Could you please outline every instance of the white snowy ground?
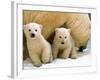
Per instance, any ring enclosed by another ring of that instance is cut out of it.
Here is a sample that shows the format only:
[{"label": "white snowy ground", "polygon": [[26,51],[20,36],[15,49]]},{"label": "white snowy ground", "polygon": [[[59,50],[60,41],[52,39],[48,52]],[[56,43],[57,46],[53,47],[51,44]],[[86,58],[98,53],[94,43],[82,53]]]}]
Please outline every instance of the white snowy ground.
[{"label": "white snowy ground", "polygon": [[[44,64],[40,67],[38,68],[56,68],[69,67],[77,67],[88,66],[92,65],[91,64],[92,59],[91,61],[91,55],[90,50],[91,52],[90,46],[91,48],[90,44],[91,45],[89,40],[88,44],[87,49],[86,49],[82,52],[78,52],[78,56],[79,55],[77,59],[69,59],[71,58],[67,59],[57,59],[53,61],[53,62],[48,64]],[[28,58],[24,61],[23,68],[26,69],[35,69],[38,67],[34,67],[31,63],[31,60]]]}]

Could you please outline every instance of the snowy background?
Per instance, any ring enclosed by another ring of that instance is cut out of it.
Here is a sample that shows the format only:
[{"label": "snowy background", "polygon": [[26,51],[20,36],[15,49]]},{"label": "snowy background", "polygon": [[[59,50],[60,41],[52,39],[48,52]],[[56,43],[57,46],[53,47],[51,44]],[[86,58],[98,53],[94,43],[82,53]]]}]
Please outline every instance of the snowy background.
[{"label": "snowy background", "polygon": [[[78,52],[78,58],[76,59],[67,58],[69,59],[55,59],[53,62],[48,64],[44,64],[40,67],[38,68],[58,68],[71,67],[77,67],[90,66],[92,61],[91,58],[91,52],[90,54],[91,48],[91,43],[89,40],[86,50],[85,48],[83,52]],[[37,69],[37,67],[35,67],[31,64],[31,60],[28,58],[24,61],[23,68],[26,69]]]}]

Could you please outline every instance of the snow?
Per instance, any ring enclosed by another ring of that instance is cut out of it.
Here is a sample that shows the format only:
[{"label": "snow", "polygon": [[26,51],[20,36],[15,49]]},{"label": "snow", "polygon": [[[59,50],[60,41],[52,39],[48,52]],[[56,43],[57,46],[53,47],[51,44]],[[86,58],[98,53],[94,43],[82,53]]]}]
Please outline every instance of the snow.
[{"label": "snow", "polygon": [[[86,49],[82,52],[78,52],[78,58],[76,59],[70,59],[72,58],[64,59],[58,59],[58,58],[51,62],[52,63],[44,64],[40,67],[38,67],[38,69],[41,68],[39,69],[44,68],[62,68],[66,67],[64,68],[71,67],[80,67],[87,66],[91,66],[91,61],[92,63],[90,50],[91,45],[90,47],[90,40],[88,43],[87,49]],[[28,58],[24,61],[23,68],[26,69],[37,69],[37,67],[35,67],[31,64],[31,60]]]}]

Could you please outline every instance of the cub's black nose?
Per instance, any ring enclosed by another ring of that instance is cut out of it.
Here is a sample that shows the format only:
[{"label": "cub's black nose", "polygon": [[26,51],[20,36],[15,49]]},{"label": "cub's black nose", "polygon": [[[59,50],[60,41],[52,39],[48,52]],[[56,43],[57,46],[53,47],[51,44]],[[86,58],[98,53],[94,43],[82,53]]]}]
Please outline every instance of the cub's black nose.
[{"label": "cub's black nose", "polygon": [[31,37],[35,37],[35,34],[33,33],[32,32]]},{"label": "cub's black nose", "polygon": [[64,42],[61,42],[61,44],[64,44]]}]

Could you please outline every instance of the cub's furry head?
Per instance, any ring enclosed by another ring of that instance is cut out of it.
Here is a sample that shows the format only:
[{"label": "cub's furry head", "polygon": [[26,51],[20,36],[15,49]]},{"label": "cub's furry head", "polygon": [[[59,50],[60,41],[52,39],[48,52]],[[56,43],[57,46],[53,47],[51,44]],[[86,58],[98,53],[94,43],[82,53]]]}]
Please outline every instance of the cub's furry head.
[{"label": "cub's furry head", "polygon": [[66,41],[67,43],[70,38],[70,29],[62,28],[56,28],[55,31],[55,39],[58,44],[62,45],[66,44]]},{"label": "cub's furry head", "polygon": [[41,24],[34,23],[30,23],[25,25],[24,26],[24,32],[26,36],[26,38],[35,38],[39,35],[41,34],[42,26]]}]

